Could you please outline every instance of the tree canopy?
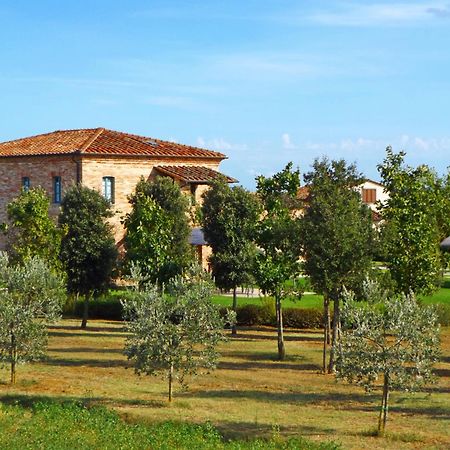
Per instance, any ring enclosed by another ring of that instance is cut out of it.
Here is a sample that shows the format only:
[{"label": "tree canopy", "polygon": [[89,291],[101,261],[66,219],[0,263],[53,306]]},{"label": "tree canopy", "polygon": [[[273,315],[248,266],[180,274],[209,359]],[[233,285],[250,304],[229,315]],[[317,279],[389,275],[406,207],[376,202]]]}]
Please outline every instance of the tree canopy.
[{"label": "tree canopy", "polygon": [[233,289],[233,310],[236,310],[236,290],[238,286],[252,283],[255,263],[256,247],[253,241],[258,221],[261,213],[261,205],[256,196],[242,187],[230,187],[226,182],[221,180],[215,183],[204,195],[204,201],[202,207],[202,222],[205,238],[212,249],[210,260],[214,280],[219,289]]},{"label": "tree canopy", "polygon": [[43,188],[38,187],[27,190],[22,190],[19,196],[10,202],[7,206],[8,223],[5,224],[7,239],[7,247],[11,262],[23,264],[31,258],[36,256],[42,258],[49,265],[53,268],[60,269],[59,252],[64,229],[58,228],[56,221],[49,216],[50,198]]},{"label": "tree canopy", "polygon": [[[372,256],[371,248],[372,240],[372,223],[370,210],[361,201],[360,195],[355,188],[362,183],[363,177],[353,164],[348,165],[344,160],[332,161],[325,159],[314,161],[313,170],[303,176],[309,193],[301,223],[301,238],[304,254],[304,271],[310,278],[314,290],[324,295],[325,332],[324,337],[324,371],[325,369],[326,345],[328,338],[328,301],[334,301],[333,343],[335,342],[339,320],[339,300],[343,287],[361,292],[362,283],[371,268]],[[330,356],[329,371],[333,369],[333,350]]]},{"label": "tree canopy", "polygon": [[138,263],[141,267],[146,278],[152,282],[164,283],[175,276],[181,273],[184,268],[188,267],[192,260],[192,250],[188,241],[190,233],[189,218],[189,201],[182,193],[178,185],[168,177],[156,177],[155,181],[147,181],[142,178],[138,183],[134,193],[128,198],[133,209],[125,217],[126,236],[125,241],[127,264]]},{"label": "tree canopy", "polygon": [[437,288],[441,275],[442,262],[439,243],[450,231],[447,219],[449,202],[447,195],[448,188],[443,180],[439,179],[436,173],[424,164],[415,168],[404,165],[405,152],[394,153],[388,146],[385,160],[378,166],[385,188],[389,195],[388,199],[381,207],[381,212],[384,222],[383,236],[385,240],[384,245],[387,255],[387,263],[391,276],[395,282],[397,291],[407,293],[411,291],[420,294],[429,294]]},{"label": "tree canopy", "polygon": [[47,343],[47,324],[57,319],[60,315],[65,296],[64,282],[62,278],[48,267],[45,262],[37,257],[31,257],[23,264],[10,265],[7,254],[0,252],[0,361],[10,364],[11,384],[16,382],[16,368],[17,364],[38,360],[44,356]]},{"label": "tree canopy", "polygon": [[67,231],[61,243],[60,257],[67,274],[67,286],[69,292],[85,296],[85,311],[82,324],[83,329],[86,325],[88,298],[92,294],[101,292],[109,285],[116,262],[117,251],[111,225],[106,220],[112,216],[110,204],[99,192],[80,185],[73,185],[67,189],[61,204],[61,211],[59,217],[59,223],[61,227],[65,227]]},{"label": "tree canopy", "polygon": [[378,284],[369,282],[366,286],[367,303],[355,302],[353,293],[346,292],[342,312],[343,325],[336,366],[338,379],[340,379],[363,386],[368,392],[373,389],[379,377],[383,379],[383,390],[378,429],[379,434],[383,434],[388,416],[389,394],[391,390],[409,391],[416,389],[433,380],[432,368],[434,363],[438,361],[440,352],[439,345],[439,327],[436,314],[433,308],[420,305],[412,293],[407,295],[389,296]]},{"label": "tree canopy", "polygon": [[127,329],[131,334],[126,343],[125,353],[134,363],[136,373],[163,377],[168,380],[168,400],[172,400],[173,383],[177,380],[186,387],[186,377],[215,368],[218,356],[216,349],[217,344],[224,339],[223,332],[224,322],[211,300],[213,285],[208,275],[199,267],[187,271],[184,276],[178,276],[168,284],[166,292],[161,292],[160,286],[140,283],[141,289],[123,303],[127,324]]},{"label": "tree canopy", "polygon": [[256,243],[260,251],[257,253],[255,274],[258,284],[262,291],[274,297],[275,301],[277,320],[278,348],[278,356],[280,360],[284,359],[285,353],[283,333],[282,304],[282,299],[292,295],[300,295],[292,283],[301,271],[300,258],[301,254],[299,224],[299,212],[300,204],[298,200],[298,190],[300,186],[300,175],[298,170],[293,170],[290,162],[283,170],[270,177],[258,176],[257,181],[257,193],[262,202],[264,211],[257,225]]}]

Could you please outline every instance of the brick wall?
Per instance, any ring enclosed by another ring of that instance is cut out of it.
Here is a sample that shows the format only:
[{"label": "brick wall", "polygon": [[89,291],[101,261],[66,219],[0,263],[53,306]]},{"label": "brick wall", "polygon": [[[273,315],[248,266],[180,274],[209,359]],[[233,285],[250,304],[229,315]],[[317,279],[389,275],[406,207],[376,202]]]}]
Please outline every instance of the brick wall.
[{"label": "brick wall", "polygon": [[[120,241],[124,235],[124,230],[120,219],[131,210],[127,197],[134,191],[135,187],[141,176],[146,179],[155,177],[158,173],[154,170],[154,166],[161,165],[201,165],[217,170],[219,163],[217,160],[206,159],[176,159],[172,158],[165,160],[161,159],[137,158],[111,157],[83,157],[82,164],[82,174],[83,184],[102,193],[103,177],[114,177],[115,181],[115,202],[113,206],[115,215],[111,220],[116,236],[116,241]],[[199,186],[196,192],[196,200],[199,201],[200,197],[206,186]]]},{"label": "brick wall", "polygon": [[[219,165],[219,161],[210,159],[162,159],[111,157],[99,157],[83,156],[81,160],[81,169],[80,174],[83,184],[102,193],[103,187],[103,177],[115,177],[115,201],[113,208],[115,215],[111,220],[118,243],[123,237],[125,233],[120,219],[130,210],[127,196],[133,192],[137,183],[142,175],[146,179],[155,177],[157,173],[153,167],[157,165],[201,165],[217,170]],[[29,177],[31,187],[42,186],[53,199],[53,176],[60,176],[62,184],[62,196],[66,188],[77,181],[77,165],[73,156],[53,156],[1,158],[0,163],[0,223],[7,221],[6,206],[10,201],[18,196],[21,190],[23,177]],[[195,195],[196,202],[201,202],[201,195],[209,187],[205,185],[199,185],[196,190]],[[59,205],[52,204],[49,212],[56,217],[59,211]],[[209,249],[203,249],[201,257],[206,267],[206,260]],[[0,234],[0,249],[4,249],[4,238]],[[182,186],[182,190],[190,193],[189,186]]]},{"label": "brick wall", "polygon": [[[53,176],[60,176],[62,183],[62,195],[64,195],[64,191],[68,186],[76,181],[76,164],[73,158],[65,156],[53,156],[49,157],[24,157],[2,158],[0,165],[0,223],[6,222],[7,218],[6,207],[8,203],[19,195],[22,187],[22,177],[29,177],[31,187],[41,186],[48,192],[51,198],[53,198]],[[49,212],[56,217],[59,211],[59,205],[52,204]],[[0,249],[4,249],[4,237],[0,235]]]}]

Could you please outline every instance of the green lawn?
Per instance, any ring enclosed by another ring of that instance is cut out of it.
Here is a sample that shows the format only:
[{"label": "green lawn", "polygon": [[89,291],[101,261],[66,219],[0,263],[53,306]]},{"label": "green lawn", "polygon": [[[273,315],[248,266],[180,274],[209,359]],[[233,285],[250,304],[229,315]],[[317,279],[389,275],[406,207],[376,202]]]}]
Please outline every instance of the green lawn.
[{"label": "green lawn", "polygon": [[442,284],[441,288],[433,294],[429,296],[421,297],[421,300],[426,304],[436,304],[438,303],[450,305],[450,278],[445,277]]},{"label": "green lawn", "polygon": [[[304,439],[326,445],[331,441],[340,443],[343,449],[415,450],[419,448],[434,449],[450,448],[450,327],[443,327],[441,333],[442,358],[435,368],[438,382],[415,394],[399,392],[392,393],[387,436],[379,438],[373,435],[376,428],[382,386],[378,385],[369,395],[356,386],[336,382],[334,376],[320,374],[322,355],[322,334],[320,330],[286,330],[285,336],[287,357],[284,361],[277,361],[276,329],[269,327],[244,327],[238,330],[238,335],[221,344],[218,349],[221,354],[217,370],[190,379],[190,388],[186,391],[176,384],[173,403],[167,402],[167,381],[156,377],[137,376],[122,351],[127,337],[122,322],[91,320],[86,330],[80,330],[78,321],[67,319],[50,327],[48,358],[40,362],[19,366],[17,385],[10,385],[8,367],[0,368],[0,450],[81,448],[86,449],[165,448],[258,449],[305,448],[297,443]],[[51,405],[68,402],[72,404],[62,409]],[[103,409],[89,408],[98,406],[113,410],[118,414],[112,414]],[[254,442],[257,438],[268,438],[272,441]],[[73,402],[86,408],[74,407]]]},{"label": "green lawn", "polygon": [[[314,294],[304,294],[302,298],[296,301],[292,300],[285,300],[283,303],[283,307],[288,308],[322,308],[323,304],[323,299],[322,295]],[[450,305],[450,278],[446,277],[442,283],[442,287],[430,296],[424,296],[419,298],[426,304],[445,304]],[[262,304],[266,301],[271,301],[271,297],[248,297],[244,294],[238,294],[238,305],[242,306],[248,304]],[[223,306],[232,306],[232,297],[228,295],[215,295],[213,299],[216,304]]]},{"label": "green lawn", "polygon": [[[283,307],[288,308],[321,308],[323,304],[323,298],[321,295],[313,294],[304,294],[300,300],[283,300]],[[238,305],[242,306],[248,304],[254,304],[261,305],[268,301],[273,301],[273,297],[248,297],[244,294],[238,296]],[[223,306],[231,307],[232,303],[232,297],[224,295],[215,295],[213,298],[214,303]]]}]

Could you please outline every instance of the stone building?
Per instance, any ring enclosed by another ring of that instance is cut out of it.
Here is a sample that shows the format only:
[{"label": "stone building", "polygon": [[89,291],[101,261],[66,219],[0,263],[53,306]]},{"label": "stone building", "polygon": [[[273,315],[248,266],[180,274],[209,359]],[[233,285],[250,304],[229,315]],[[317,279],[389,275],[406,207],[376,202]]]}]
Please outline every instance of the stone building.
[{"label": "stone building", "polygon": [[[148,180],[158,175],[170,177],[179,184],[183,192],[191,196],[194,202],[200,201],[201,195],[213,180],[222,175],[218,170],[220,164],[227,156],[218,152],[161,140],[100,128],[92,129],[63,130],[0,143],[0,224],[6,220],[6,205],[24,189],[37,186],[43,187],[50,195],[52,204],[51,213],[56,215],[66,188],[74,183],[81,183],[90,188],[98,190],[112,203],[115,214],[112,220],[117,244],[121,245],[124,234],[121,219],[130,209],[127,196],[132,193],[141,176]],[[197,248],[200,257],[205,258],[201,248]],[[232,177],[226,177],[229,183],[236,182]]]}]

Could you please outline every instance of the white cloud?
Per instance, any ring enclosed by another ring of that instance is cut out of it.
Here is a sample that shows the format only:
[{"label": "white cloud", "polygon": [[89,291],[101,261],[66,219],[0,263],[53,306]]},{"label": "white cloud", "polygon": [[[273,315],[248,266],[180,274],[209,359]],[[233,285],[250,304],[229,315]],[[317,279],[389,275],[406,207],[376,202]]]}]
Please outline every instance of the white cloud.
[{"label": "white cloud", "polygon": [[231,143],[222,138],[214,138],[207,140],[202,137],[197,137],[197,144],[199,147],[222,151],[247,150],[248,146],[245,144],[239,144]]},{"label": "white cloud", "polygon": [[353,26],[392,25],[411,24],[433,20],[433,16],[438,16],[442,17],[446,14],[450,15],[450,11],[447,6],[441,2],[424,2],[417,4],[413,4],[409,2],[378,3],[367,5],[368,4],[349,3],[338,9],[316,12],[309,16],[310,20],[320,24],[334,26]]},{"label": "white cloud", "polygon": [[286,149],[290,150],[292,149],[296,149],[299,147],[293,143],[289,134],[288,133],[284,133],[281,137],[282,138],[283,148]]}]

